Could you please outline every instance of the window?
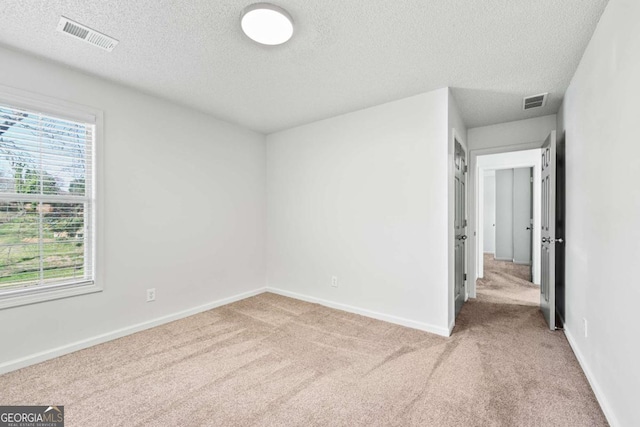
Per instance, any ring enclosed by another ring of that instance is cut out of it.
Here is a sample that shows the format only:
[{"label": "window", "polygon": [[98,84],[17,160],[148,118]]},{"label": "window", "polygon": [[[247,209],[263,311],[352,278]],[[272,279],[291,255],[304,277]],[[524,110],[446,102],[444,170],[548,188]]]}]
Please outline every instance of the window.
[{"label": "window", "polygon": [[94,189],[95,151],[97,116],[50,105],[46,108],[38,108],[45,104],[3,98],[0,94],[0,308],[101,290],[95,285],[95,193]]}]

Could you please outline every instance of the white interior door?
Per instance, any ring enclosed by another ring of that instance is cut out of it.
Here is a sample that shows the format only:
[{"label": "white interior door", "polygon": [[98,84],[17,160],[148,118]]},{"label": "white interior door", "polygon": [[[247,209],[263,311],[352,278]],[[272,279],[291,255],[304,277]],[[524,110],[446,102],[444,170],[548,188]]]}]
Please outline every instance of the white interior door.
[{"label": "white interior door", "polygon": [[540,307],[551,330],[556,330],[555,309],[555,248],[556,240],[555,236],[556,212],[556,136],[554,130],[547,138],[542,147],[541,187],[542,199],[541,207],[542,211],[541,222],[541,284]]}]

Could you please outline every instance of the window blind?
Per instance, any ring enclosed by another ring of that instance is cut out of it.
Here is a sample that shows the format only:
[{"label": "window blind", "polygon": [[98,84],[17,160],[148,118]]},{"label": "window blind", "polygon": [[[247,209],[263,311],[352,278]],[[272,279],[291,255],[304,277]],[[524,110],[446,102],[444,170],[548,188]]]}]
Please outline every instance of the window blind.
[{"label": "window blind", "polygon": [[32,290],[40,290],[94,283],[93,245],[94,223],[93,155],[95,124],[16,107],[0,103],[0,296]]}]

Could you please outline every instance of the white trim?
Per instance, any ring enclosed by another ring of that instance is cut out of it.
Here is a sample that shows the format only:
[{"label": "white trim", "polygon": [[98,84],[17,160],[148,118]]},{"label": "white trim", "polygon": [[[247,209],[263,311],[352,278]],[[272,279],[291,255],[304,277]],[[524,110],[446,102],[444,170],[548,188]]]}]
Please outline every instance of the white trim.
[{"label": "white trim", "polygon": [[621,426],[616,417],[604,393],[588,365],[587,365],[586,360],[580,350],[572,334],[565,324],[564,327],[564,333],[578,361],[580,366],[585,374],[585,375],[608,422],[611,427],[616,427]]},{"label": "white trim", "polygon": [[[476,298],[476,280],[483,276],[483,259],[478,254],[483,253],[482,244],[483,231],[482,226],[484,225],[477,222],[483,217],[479,210],[483,206],[479,199],[480,181],[484,181],[484,176],[480,173],[485,169],[478,166],[478,157],[484,155],[497,154],[522,151],[541,148],[544,140],[518,144],[478,149],[473,149],[469,151],[469,172],[467,187],[471,193],[468,196],[468,206],[469,224],[472,229],[467,233],[470,237],[469,254],[467,261],[468,276],[471,277],[468,288],[470,298]],[[522,164],[517,166],[530,167],[535,167],[535,165]]]},{"label": "white trim", "polygon": [[451,322],[448,328],[444,328],[395,316],[308,296],[271,287],[264,287],[214,301],[198,306],[102,334],[16,359],[0,363],[0,375],[77,351],[113,340],[203,312],[241,300],[267,292],[321,305],[335,309],[356,314],[375,319],[447,337],[451,335],[454,325],[454,321]]},{"label": "white trim", "polygon": [[450,330],[446,328],[395,316],[373,311],[336,302],[288,291],[281,289],[268,286],[265,291],[276,294],[308,302],[322,305],[331,308],[356,314],[375,319],[403,326],[428,332],[447,337],[450,335]]},{"label": "white trim", "polygon": [[0,85],[0,100],[8,103],[13,106],[20,108],[34,110],[37,112],[54,115],[57,117],[73,121],[78,121],[94,123],[97,121],[97,116],[102,114],[101,110],[88,106],[71,102],[64,100],[7,86]]},{"label": "white trim", "polygon": [[57,284],[39,287],[21,288],[9,289],[0,296],[0,310],[15,307],[37,303],[75,296],[83,295],[102,291],[103,289],[93,281],[83,282],[84,283]]},{"label": "white trim", "polygon": [[37,353],[17,359],[11,360],[0,364],[0,375],[9,372],[80,350],[103,343],[177,320],[257,295],[265,292],[265,288],[260,288],[255,290],[246,292],[218,300],[213,301],[205,304],[126,327],[75,342],[52,349]]},{"label": "white trim", "polygon": [[[472,237],[469,241],[470,245],[470,252],[479,254],[473,264],[477,269],[477,273],[471,275],[471,263],[469,259],[467,262],[467,268],[473,283],[469,290],[473,297],[476,298],[476,280],[479,278],[484,278],[484,255],[479,256],[481,250],[484,250],[484,210],[486,170],[481,175],[479,170],[478,173],[476,186],[477,190],[475,191],[468,185],[469,192],[473,195],[470,199],[471,201],[470,205],[474,206],[474,209],[470,209],[471,212],[476,214],[474,220],[469,219],[469,224],[473,230]],[[495,235],[496,228],[495,226],[496,214],[494,205],[493,231],[494,237],[493,241],[494,251],[497,246]],[[476,174],[476,169],[470,168],[470,181],[472,180],[471,176]],[[477,244],[477,253],[473,246]],[[492,180],[496,181],[495,172]],[[495,187],[494,185],[494,197],[496,196]]]},{"label": "white trim", "polygon": [[104,230],[104,208],[105,204],[104,171],[104,149],[105,143],[104,128],[104,115],[103,111],[94,109],[95,121],[94,142],[92,146],[93,150],[93,166],[92,164],[93,183],[92,187],[93,193],[93,214],[91,219],[93,228],[93,248],[92,259],[95,285],[102,292],[105,287],[105,257],[104,259],[106,234]]}]

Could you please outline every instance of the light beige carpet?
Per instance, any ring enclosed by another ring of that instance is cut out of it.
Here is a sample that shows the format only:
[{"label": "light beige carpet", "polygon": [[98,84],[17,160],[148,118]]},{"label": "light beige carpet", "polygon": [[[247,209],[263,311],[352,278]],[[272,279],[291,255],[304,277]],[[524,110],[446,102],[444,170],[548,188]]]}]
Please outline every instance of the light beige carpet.
[{"label": "light beige carpet", "polygon": [[64,404],[67,426],[539,426],[606,426],[606,421],[583,374],[562,332],[549,332],[535,304],[536,286],[518,281],[497,263],[487,262],[487,278],[480,286],[478,299],[465,304],[452,338],[446,338],[267,293],[37,365],[0,376],[0,404]]}]

